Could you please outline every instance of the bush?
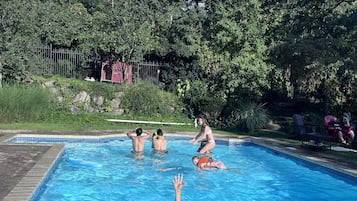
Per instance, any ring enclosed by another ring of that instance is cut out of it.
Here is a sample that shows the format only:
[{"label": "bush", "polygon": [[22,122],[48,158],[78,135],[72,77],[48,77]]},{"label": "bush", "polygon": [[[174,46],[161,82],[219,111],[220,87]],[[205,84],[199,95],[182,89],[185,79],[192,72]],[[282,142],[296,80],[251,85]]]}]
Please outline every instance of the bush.
[{"label": "bush", "polygon": [[46,113],[49,109],[50,104],[52,99],[49,92],[45,89],[40,86],[36,85],[27,86],[27,85],[16,84],[14,85],[6,85],[0,88],[0,121],[4,123],[17,122],[33,122],[39,119],[43,113]]},{"label": "bush", "polygon": [[128,112],[129,110],[131,115],[137,115],[141,116],[144,115],[158,117],[165,117],[170,116],[181,115],[181,106],[179,102],[177,97],[170,93],[161,90],[154,85],[150,83],[146,82],[140,82],[142,83],[135,84],[128,87],[124,94],[122,98],[122,103],[125,108]]},{"label": "bush", "polygon": [[216,92],[210,92],[207,85],[203,81],[197,80],[191,82],[187,80],[183,82],[179,81],[177,88],[178,93],[182,101],[185,105],[185,114],[191,118],[194,118],[200,115],[205,115],[207,119],[211,125],[215,125],[218,123],[217,120],[226,102],[222,96],[217,96]]},{"label": "bush", "polygon": [[33,79],[37,81],[38,83],[42,84],[46,82],[51,80],[55,81],[55,85],[61,87],[70,87],[71,90],[73,94],[80,93],[78,92],[85,91],[91,94],[89,95],[96,96],[102,96],[106,97],[110,99],[114,98],[114,94],[115,92],[124,90],[126,87],[126,85],[113,84],[109,83],[101,82],[90,82],[78,79],[72,78],[66,78],[55,76],[51,76],[48,78],[46,78],[38,76],[33,76]]},{"label": "bush", "polygon": [[230,123],[229,121],[230,126],[240,126],[247,130],[251,132],[257,129],[262,128],[268,123],[270,119],[267,109],[264,108],[266,104],[259,104],[252,102],[248,102],[250,103],[241,103],[239,106],[238,110],[232,111],[232,113],[230,117]]}]

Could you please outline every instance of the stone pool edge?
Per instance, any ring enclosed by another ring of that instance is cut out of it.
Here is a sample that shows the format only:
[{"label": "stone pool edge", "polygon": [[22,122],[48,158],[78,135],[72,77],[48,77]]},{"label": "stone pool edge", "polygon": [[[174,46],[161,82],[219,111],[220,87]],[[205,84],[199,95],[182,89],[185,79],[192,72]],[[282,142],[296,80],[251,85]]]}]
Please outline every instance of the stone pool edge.
[{"label": "stone pool edge", "polygon": [[[332,161],[327,158],[319,156],[319,155],[316,156],[312,155],[308,155],[304,153],[300,150],[295,148],[295,147],[288,145],[283,146],[279,145],[278,147],[276,143],[271,143],[265,140],[259,139],[255,139],[254,136],[251,140],[251,142],[261,146],[266,147],[268,148],[299,159],[307,161],[314,164],[319,165],[326,168],[334,171],[338,173],[343,175],[347,175],[357,180],[357,170],[347,164],[347,165],[342,162],[338,163],[338,159],[335,160],[337,161]],[[320,154],[317,151],[316,154]]]},{"label": "stone pool edge", "polygon": [[64,144],[52,144],[50,148],[32,168],[27,173],[20,181],[5,197],[2,201],[7,201],[30,200],[34,193],[48,173],[53,165],[57,159],[61,154],[64,148]]}]

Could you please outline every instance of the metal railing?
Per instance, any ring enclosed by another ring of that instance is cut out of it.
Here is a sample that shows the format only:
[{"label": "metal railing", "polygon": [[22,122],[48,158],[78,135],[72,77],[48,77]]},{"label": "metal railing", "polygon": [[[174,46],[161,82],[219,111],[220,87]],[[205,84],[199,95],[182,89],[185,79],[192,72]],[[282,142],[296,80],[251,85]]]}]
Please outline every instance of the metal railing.
[{"label": "metal railing", "polygon": [[[35,56],[37,56],[41,63],[39,66],[42,66],[32,69],[28,69],[32,74],[41,75],[57,75],[62,77],[77,78],[80,74],[80,68],[83,63],[86,59],[83,53],[79,50],[63,49],[57,48],[53,48],[52,45],[43,45],[35,48]],[[159,84],[160,69],[169,67],[167,66],[169,65],[162,63],[146,61],[138,62],[132,61],[127,63],[132,66],[132,76],[133,82],[140,80],[150,81],[154,84]],[[100,80],[100,75],[94,79]],[[101,66],[97,66],[98,69],[101,69]],[[97,63],[97,65],[102,65],[101,63]],[[91,70],[94,71],[94,69]]]},{"label": "metal railing", "polygon": [[35,54],[45,61],[43,63],[42,68],[36,70],[35,74],[45,74],[58,75],[64,77],[77,77],[79,68],[81,64],[84,60],[84,55],[81,51],[77,50],[65,49],[53,48],[51,44],[47,46],[40,46],[36,47]]},{"label": "metal railing", "polygon": [[129,62],[130,66],[131,64],[133,69],[132,68],[133,79],[135,83],[135,80],[143,80],[152,82],[152,83],[157,85],[160,83],[159,79],[160,73],[160,69],[168,67],[168,65],[163,63],[154,62],[150,62],[146,61],[147,62]]}]

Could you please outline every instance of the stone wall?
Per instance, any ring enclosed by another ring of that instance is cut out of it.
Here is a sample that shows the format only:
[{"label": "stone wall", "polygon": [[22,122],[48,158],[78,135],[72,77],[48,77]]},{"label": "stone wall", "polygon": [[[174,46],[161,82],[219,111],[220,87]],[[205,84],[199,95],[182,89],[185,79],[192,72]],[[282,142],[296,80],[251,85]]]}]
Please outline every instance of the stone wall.
[{"label": "stone wall", "polygon": [[123,115],[124,111],[120,106],[121,102],[121,98],[124,93],[122,92],[116,92],[113,99],[109,100],[106,97],[90,95],[91,93],[87,91],[73,92],[75,91],[71,90],[70,84],[65,84],[62,86],[57,86],[54,81],[50,80],[43,83],[42,86],[48,89],[55,97],[58,102],[68,108],[71,113],[87,112],[92,113],[105,113],[118,116],[119,115]]}]

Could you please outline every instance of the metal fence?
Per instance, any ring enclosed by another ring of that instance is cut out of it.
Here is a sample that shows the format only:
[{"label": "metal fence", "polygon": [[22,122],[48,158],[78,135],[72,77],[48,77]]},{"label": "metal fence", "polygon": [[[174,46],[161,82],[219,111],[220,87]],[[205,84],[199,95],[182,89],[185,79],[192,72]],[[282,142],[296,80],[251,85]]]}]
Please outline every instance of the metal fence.
[{"label": "metal fence", "polygon": [[78,77],[81,64],[84,60],[84,55],[81,51],[77,50],[63,49],[53,48],[51,44],[47,46],[42,46],[36,47],[35,53],[43,60],[41,67],[36,69],[36,72],[31,72],[37,74],[45,74],[58,75],[64,77]]},{"label": "metal fence", "polygon": [[[74,50],[54,48],[50,45],[46,46],[44,45],[36,47],[35,52],[35,56],[39,57],[38,60],[40,62],[37,68],[33,69],[28,69],[31,73],[39,75],[57,75],[62,77],[66,77],[73,78],[83,77],[80,71],[86,69],[80,66],[83,65],[86,58],[83,53],[79,50]],[[153,62],[143,61],[145,62],[138,62],[132,61],[127,64],[132,65],[132,74],[133,82],[138,80],[142,80],[149,81],[155,84],[159,84],[160,69],[168,67],[168,65],[163,63]],[[87,66],[94,66],[92,70],[93,72],[96,69],[101,69],[102,62],[107,62],[105,61],[91,65]],[[100,80],[100,74],[92,72],[87,74],[92,74],[96,80]]]},{"label": "metal fence", "polygon": [[135,80],[143,80],[152,82],[153,84],[157,84],[157,85],[161,82],[159,81],[160,71],[161,73],[160,69],[165,68],[168,66],[167,64],[155,62],[129,62],[130,65],[132,65],[132,69],[133,79],[135,83]]}]

